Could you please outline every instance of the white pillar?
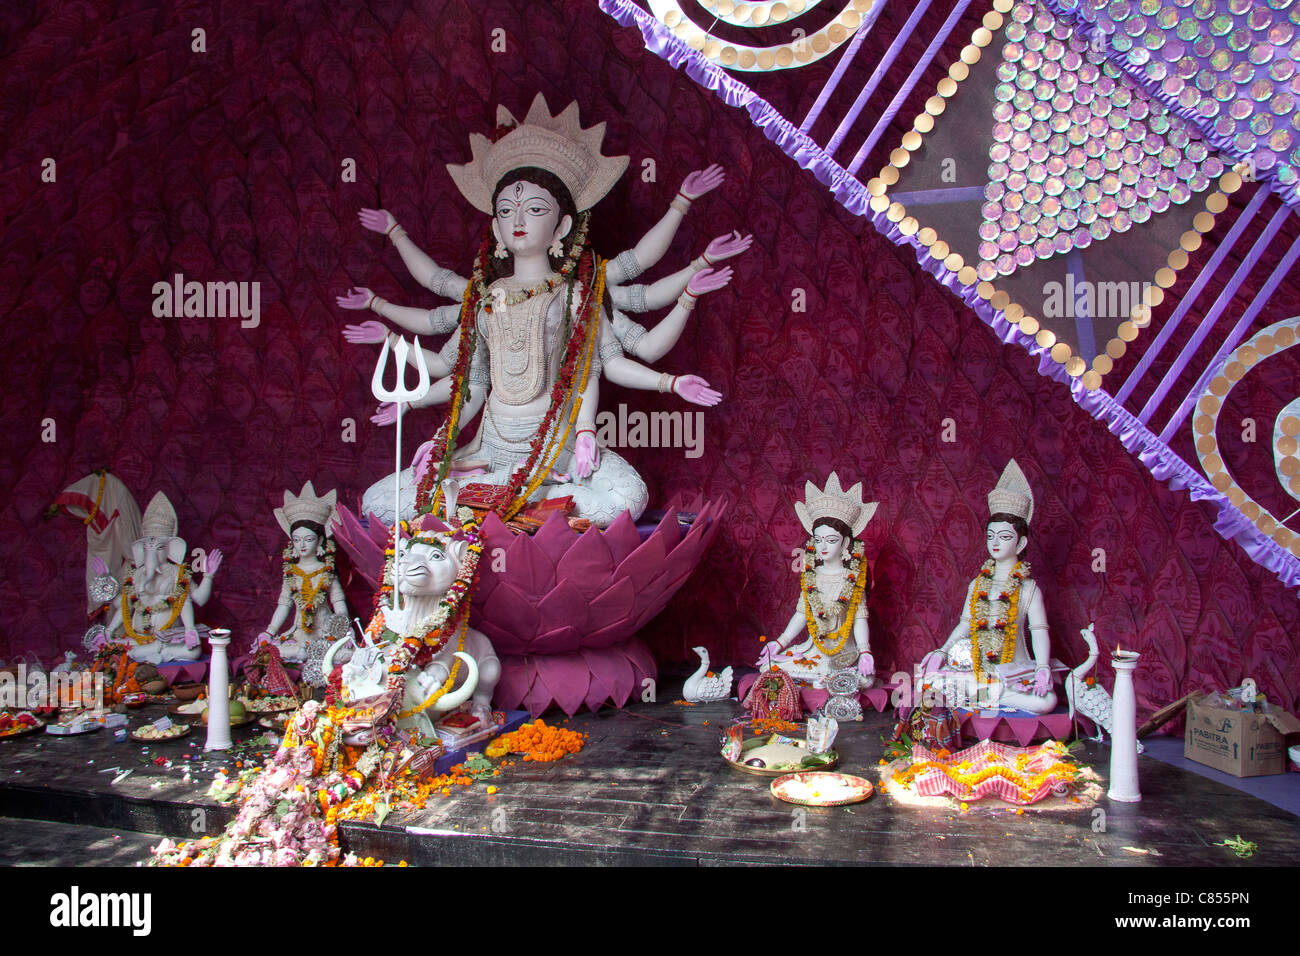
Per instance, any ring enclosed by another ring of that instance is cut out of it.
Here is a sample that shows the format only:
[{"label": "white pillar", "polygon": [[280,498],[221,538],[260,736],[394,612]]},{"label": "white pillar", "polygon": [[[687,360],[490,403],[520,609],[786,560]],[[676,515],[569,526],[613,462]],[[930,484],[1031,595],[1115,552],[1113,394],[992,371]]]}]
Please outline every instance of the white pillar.
[{"label": "white pillar", "polygon": [[1109,799],[1119,802],[1137,802],[1141,800],[1137,766],[1136,702],[1133,674],[1141,654],[1131,651],[1117,650],[1111,657],[1115,678],[1112,696],[1113,704]]},{"label": "white pillar", "polygon": [[226,750],[232,748],[228,694],[229,682],[227,648],[230,642],[230,629],[210,629],[211,658],[209,670],[207,725],[205,751]]}]

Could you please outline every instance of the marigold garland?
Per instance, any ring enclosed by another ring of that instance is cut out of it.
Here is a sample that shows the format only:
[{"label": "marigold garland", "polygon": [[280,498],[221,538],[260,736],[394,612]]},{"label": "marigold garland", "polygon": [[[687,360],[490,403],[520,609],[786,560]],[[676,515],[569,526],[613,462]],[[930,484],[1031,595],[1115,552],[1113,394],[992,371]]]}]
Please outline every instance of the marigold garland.
[{"label": "marigold garland", "polygon": [[[995,566],[993,559],[989,559],[982,567],[972,587],[969,611],[971,643],[971,657],[976,683],[985,682],[983,667],[984,657],[981,648],[981,637],[987,635],[991,643],[995,637],[1000,641],[997,651],[990,651],[990,659],[1002,664],[1010,663],[1014,657],[1017,641],[1019,599],[1024,579],[1030,576],[1029,563],[1017,561],[1010,575],[1010,590],[992,599],[989,592],[980,587],[991,585]],[[994,620],[993,603],[1006,603],[1006,619]]]},{"label": "marigold garland", "polygon": [[[292,544],[286,547],[282,555],[282,576],[290,591],[290,596],[298,612],[298,626],[309,633],[315,624],[316,607],[326,597],[336,577],[335,554],[337,549],[332,538],[327,537],[322,567],[313,572],[305,572],[298,567]],[[313,583],[315,578],[320,578],[319,583]]]},{"label": "marigold garland", "polygon": [[[123,585],[120,599],[121,604],[124,634],[138,645],[144,645],[155,642],[157,634],[173,626],[179,617],[188,598],[192,577],[188,563],[182,563],[170,595],[155,604],[145,605],[140,601],[134,587],[133,574],[127,577]],[[170,608],[170,616],[162,626],[155,628],[149,623],[149,633],[139,634],[134,627],[132,604],[139,604],[144,612],[149,615],[157,613],[165,606]]]},{"label": "marigold garland", "polygon": [[834,643],[832,648],[823,643],[818,620],[828,618],[814,580],[809,582],[809,561],[805,561],[801,577],[801,586],[804,596],[805,618],[808,632],[816,647],[828,657],[834,657],[842,650],[852,632],[853,623],[865,593],[869,571],[863,568],[864,544],[855,540],[845,581],[837,600],[845,609],[845,617],[839,627],[829,635],[828,640]]}]

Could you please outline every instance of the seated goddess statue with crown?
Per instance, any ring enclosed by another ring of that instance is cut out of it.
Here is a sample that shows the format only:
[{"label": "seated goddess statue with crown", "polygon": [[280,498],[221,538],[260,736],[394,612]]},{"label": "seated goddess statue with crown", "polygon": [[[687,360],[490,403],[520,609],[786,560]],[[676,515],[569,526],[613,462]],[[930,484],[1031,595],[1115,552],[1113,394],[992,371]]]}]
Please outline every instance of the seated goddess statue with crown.
[{"label": "seated goddess statue with crown", "polygon": [[1058,702],[1050,676],[1055,663],[1050,660],[1050,642],[1042,592],[1031,577],[1030,566],[1019,557],[1027,546],[1033,509],[1032,488],[1014,459],[1008,463],[996,487],[988,495],[990,517],[985,530],[989,558],[967,590],[960,620],[942,647],[926,656],[919,665],[921,692],[927,684],[949,707],[1018,710],[1040,715],[1052,711]]},{"label": "seated goddess statue with crown", "polygon": [[[572,496],[576,515],[605,528],[625,510],[638,518],[648,502],[647,487],[630,464],[595,440],[600,375],[624,387],[673,393],[693,403],[710,406],[722,398],[701,377],[663,375],[628,357],[625,352],[653,361],[672,349],[698,296],[725,286],[731,269],[713,269],[716,261],[744,250],[751,240],[737,235],[719,237],[693,265],[648,287],[624,285],[662,257],[691,201],[722,182],[716,166],[688,177],[667,215],[636,247],[608,262],[597,258],[587,244],[591,208],[608,192],[626,168],[628,158],[601,155],[604,123],[584,131],[579,124],[576,102],[554,117],[539,94],[522,124],[500,109],[496,139],[473,135],[471,163],[447,167],[459,190],[475,208],[494,217],[467,280],[435,265],[384,210],[362,210],[362,223],[391,236],[411,273],[435,293],[462,299],[461,307],[427,311],[391,306],[362,288],[338,300],[343,308],[369,308],[409,329],[435,333],[455,331],[439,353],[425,352],[427,368],[450,372],[436,382],[420,405],[451,403],[449,419],[402,477],[419,511],[435,508],[442,480],[450,474],[480,474],[479,482],[500,487],[503,502]],[[362,508],[388,523],[393,520],[392,478],[375,483],[365,494]],[[677,307],[654,330],[646,330],[624,314],[661,306],[679,292]],[[346,330],[351,342],[382,342],[388,333],[369,322]],[[476,438],[457,449],[458,430],[482,409],[483,415]],[[396,414],[383,408],[375,420],[387,424]]]},{"label": "seated goddess statue with crown", "polygon": [[[258,635],[257,645],[273,644],[285,662],[302,663],[311,658],[321,660],[330,642],[337,638],[338,627],[330,627],[333,616],[342,616],[342,631],[347,632],[347,607],[334,564],[335,547],[331,527],[337,494],[335,490],[322,497],[316,497],[312,483],[308,480],[297,497],[286,489],[283,507],[274,510],[275,519],[291,541],[283,553],[283,579],[276,610],[268,627]],[[279,633],[292,611],[294,617],[291,629]]]},{"label": "seated goddess statue with crown", "polygon": [[794,502],[795,511],[809,536],[805,549],[798,605],[782,634],[764,646],[757,666],[778,668],[796,679],[820,688],[835,673],[856,668],[860,690],[875,685],[874,660],[870,649],[867,613],[870,573],[864,558],[862,541],[856,540],[873,516],[879,503],[863,503],[861,482],[844,491],[836,473],[832,472],[824,490],[807,481],[804,502]]}]

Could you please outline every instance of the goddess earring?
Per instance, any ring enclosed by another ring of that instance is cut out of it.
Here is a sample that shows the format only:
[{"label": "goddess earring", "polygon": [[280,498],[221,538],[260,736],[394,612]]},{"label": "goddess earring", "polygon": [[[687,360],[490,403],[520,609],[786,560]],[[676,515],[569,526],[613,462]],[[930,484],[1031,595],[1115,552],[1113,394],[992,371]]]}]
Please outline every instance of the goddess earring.
[{"label": "goddess earring", "polygon": [[557,258],[561,258],[564,253],[560,237],[556,236],[548,249],[550,256]]},{"label": "goddess earring", "polygon": [[509,253],[501,240],[499,238],[494,253],[496,258],[503,259],[508,258]]}]

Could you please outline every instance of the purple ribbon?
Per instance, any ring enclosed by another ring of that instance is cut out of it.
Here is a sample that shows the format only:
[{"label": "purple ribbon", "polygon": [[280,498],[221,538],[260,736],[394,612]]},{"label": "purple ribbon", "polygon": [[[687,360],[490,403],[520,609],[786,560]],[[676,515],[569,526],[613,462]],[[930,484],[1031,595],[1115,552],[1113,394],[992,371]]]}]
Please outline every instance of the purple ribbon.
[{"label": "purple ribbon", "polygon": [[886,5],[884,0],[877,0],[871,10],[867,19],[863,20],[846,50],[842,55],[835,69],[799,128],[803,133],[808,133],[838,85],[855,55]]},{"label": "purple ribbon", "polygon": [[[1258,188],[1248,206],[1237,219],[1206,265],[1201,271],[1190,290],[1184,295],[1175,312],[1166,322],[1116,395],[1116,402],[1124,403],[1150,367],[1203,290],[1205,286],[1227,256],[1231,249],[1253,219],[1269,194],[1267,188]],[[1170,372],[1175,376],[1181,372],[1181,365]]]},{"label": "purple ribbon", "polygon": [[[1168,442],[1197,399],[1204,391],[1212,377],[1219,373],[1230,353],[1236,348],[1263,307],[1300,257],[1300,239],[1297,239],[1272,273],[1263,287],[1252,299],[1251,303],[1231,333],[1225,340],[1194,386],[1179,406],[1161,434],[1161,440]],[[1279,211],[1279,215],[1290,211],[1284,205]]]},{"label": "purple ribbon", "polygon": [[1147,423],[1172,388],[1176,380],[1192,359],[1217,322],[1224,309],[1239,290],[1254,265],[1272,240],[1291,211],[1288,206],[1282,205],[1275,213],[1231,277],[1209,311],[1205,315],[1191,338],[1182,350],[1173,368],[1166,374],[1149,399],[1138,417]]},{"label": "purple ribbon", "polygon": [[867,139],[858,150],[847,168],[850,173],[856,174],[858,170],[896,115],[898,111],[955,27],[969,5],[971,0],[960,0],[934,38],[904,83],[879,119]]},{"label": "purple ribbon", "polygon": [[933,0],[921,0],[914,10],[874,71],[867,84],[859,94],[847,115],[838,127],[824,150],[829,155],[833,155],[839,147],[857,119],[865,105],[900,52]]}]

